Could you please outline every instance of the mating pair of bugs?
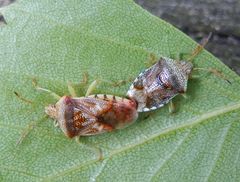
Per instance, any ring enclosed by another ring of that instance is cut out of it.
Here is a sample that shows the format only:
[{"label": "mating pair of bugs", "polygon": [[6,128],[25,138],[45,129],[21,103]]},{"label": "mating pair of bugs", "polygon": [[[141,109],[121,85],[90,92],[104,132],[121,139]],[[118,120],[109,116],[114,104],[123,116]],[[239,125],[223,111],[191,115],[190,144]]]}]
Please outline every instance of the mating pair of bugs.
[{"label": "mating pair of bugs", "polygon": [[47,106],[45,109],[46,114],[56,121],[56,125],[60,127],[66,136],[70,138],[84,136],[95,135],[111,131],[117,129],[121,129],[133,123],[138,117],[138,112],[146,112],[154,110],[163,106],[173,99],[176,95],[185,93],[187,89],[187,82],[193,70],[207,70],[219,76],[223,77],[219,71],[212,69],[194,68],[191,61],[203,48],[210,36],[206,39],[204,39],[203,45],[198,45],[188,60],[174,60],[166,57],[162,57],[152,66],[139,74],[137,78],[133,82],[128,91],[126,98],[119,97],[112,95],[99,94],[95,95],[90,95],[90,93],[96,85],[96,80],[90,85],[85,97],[77,97],[73,88],[70,84],[68,88],[71,96],[65,96],[61,97],[49,90],[39,87],[35,85],[38,90],[46,91],[50,93],[59,100],[56,104]]}]

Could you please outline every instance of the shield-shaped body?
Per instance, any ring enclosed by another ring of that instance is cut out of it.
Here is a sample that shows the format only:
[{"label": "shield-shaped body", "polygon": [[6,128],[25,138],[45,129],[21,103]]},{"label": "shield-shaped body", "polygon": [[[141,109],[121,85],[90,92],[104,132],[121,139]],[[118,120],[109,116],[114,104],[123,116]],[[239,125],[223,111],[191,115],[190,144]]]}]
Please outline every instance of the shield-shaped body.
[{"label": "shield-shaped body", "polygon": [[186,93],[188,79],[193,67],[192,62],[182,61],[178,61],[168,58],[162,57],[159,61],[152,66],[141,73],[139,75],[134,81],[130,87],[127,93],[128,97],[135,100],[138,104],[138,109],[137,107],[138,112],[145,112],[157,109],[170,101],[174,97],[180,93]]},{"label": "shield-shaped body", "polygon": [[64,133],[67,137],[72,138],[76,136],[82,136],[95,135],[106,132],[114,130],[123,128],[131,124],[137,119],[138,115],[136,101],[128,99],[114,96],[110,95],[94,95],[96,96],[81,97],[77,97],[63,96],[55,105],[51,105],[46,108],[46,113],[51,117],[57,120],[60,127]]}]

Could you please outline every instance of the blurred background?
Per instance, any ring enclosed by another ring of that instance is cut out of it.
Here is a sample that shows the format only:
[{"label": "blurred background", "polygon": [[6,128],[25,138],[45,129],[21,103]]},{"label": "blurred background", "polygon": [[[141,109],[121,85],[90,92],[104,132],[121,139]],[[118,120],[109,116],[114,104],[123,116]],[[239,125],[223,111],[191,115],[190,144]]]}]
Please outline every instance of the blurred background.
[{"label": "blurred background", "polygon": [[237,73],[240,75],[240,0],[136,0],[134,1],[151,13],[165,20],[184,32],[198,42],[203,38],[201,37],[207,36],[209,32],[213,32],[213,35],[209,43],[207,44],[206,49],[212,53]]},{"label": "blurred background", "polygon": [[[208,35],[210,31],[214,33],[209,43],[207,44],[206,49],[212,53],[237,73],[240,75],[240,0],[135,0],[135,2],[151,13],[165,20],[184,32],[198,42],[204,37]],[[7,5],[15,1],[16,0],[0,0],[0,7]],[[0,22],[4,19],[0,17]]]}]

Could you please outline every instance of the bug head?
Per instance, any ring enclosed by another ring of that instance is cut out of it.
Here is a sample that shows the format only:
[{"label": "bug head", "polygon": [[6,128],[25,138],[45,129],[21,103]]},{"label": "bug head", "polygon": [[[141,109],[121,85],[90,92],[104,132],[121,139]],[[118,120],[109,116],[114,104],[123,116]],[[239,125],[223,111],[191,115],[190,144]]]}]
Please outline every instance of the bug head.
[{"label": "bug head", "polygon": [[57,119],[57,112],[56,105],[52,104],[45,107],[45,113],[49,116],[54,119]]},{"label": "bug head", "polygon": [[61,114],[65,109],[66,104],[69,104],[69,100],[71,100],[71,98],[67,96],[62,96],[64,97],[61,97],[59,101],[55,104],[51,104],[46,107],[45,108],[45,113],[49,116],[54,119],[59,119],[59,118]]},{"label": "bug head", "polygon": [[188,61],[183,60],[181,61],[180,62],[181,68],[184,74],[185,73],[187,76],[191,74],[193,68],[193,64],[192,63]]}]

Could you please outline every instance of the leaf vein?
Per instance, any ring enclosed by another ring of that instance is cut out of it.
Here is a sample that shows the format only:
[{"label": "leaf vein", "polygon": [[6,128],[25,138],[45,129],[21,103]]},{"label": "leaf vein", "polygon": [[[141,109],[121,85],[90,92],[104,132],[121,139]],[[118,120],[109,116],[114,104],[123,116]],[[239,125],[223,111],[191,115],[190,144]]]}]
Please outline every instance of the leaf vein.
[{"label": "leaf vein", "polygon": [[41,180],[42,177],[28,172],[26,171],[20,171],[20,170],[7,167],[0,166],[0,168],[4,170],[16,172],[25,176],[31,176],[36,178],[40,178]]},{"label": "leaf vein", "polygon": [[180,139],[173,151],[167,155],[163,162],[164,163],[162,163],[158,166],[157,167],[157,168],[154,172],[150,181],[153,181],[153,179],[156,175],[157,177],[157,175],[165,164],[168,162],[166,161],[169,161],[173,155],[177,152],[180,147],[186,140],[191,132],[191,130],[189,130],[181,140]]},{"label": "leaf vein", "polygon": [[[126,151],[144,144],[151,140],[152,140],[161,136],[177,130],[180,129],[186,128],[190,128],[205,121],[206,120],[234,111],[240,109],[240,102],[238,102],[233,104],[232,104],[222,107],[216,109],[216,110],[205,113],[202,115],[198,117],[193,118],[185,123],[182,124],[177,126],[174,126],[167,128],[159,133],[154,134],[147,139],[139,142],[132,145],[128,145],[119,149],[117,149],[111,153],[107,156],[103,156],[103,159],[110,158],[115,155],[119,154]],[[83,167],[88,166],[97,162],[99,162],[99,160],[98,159],[94,159],[81,164],[76,165],[70,168],[49,176],[47,176],[43,179],[50,181],[52,180],[50,179],[55,179],[59,177],[63,176],[69,173],[70,172],[81,169]]]},{"label": "leaf vein", "polygon": [[209,181],[209,178],[213,172],[213,171],[216,166],[217,162],[222,150],[222,145],[223,147],[224,142],[226,139],[228,133],[232,125],[232,121],[227,127],[224,132],[218,148],[216,153],[216,157],[213,161],[213,163],[209,170],[209,174],[207,175],[205,180],[203,181]]}]

